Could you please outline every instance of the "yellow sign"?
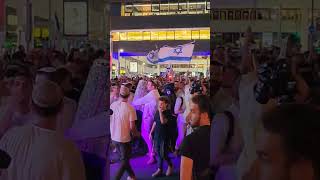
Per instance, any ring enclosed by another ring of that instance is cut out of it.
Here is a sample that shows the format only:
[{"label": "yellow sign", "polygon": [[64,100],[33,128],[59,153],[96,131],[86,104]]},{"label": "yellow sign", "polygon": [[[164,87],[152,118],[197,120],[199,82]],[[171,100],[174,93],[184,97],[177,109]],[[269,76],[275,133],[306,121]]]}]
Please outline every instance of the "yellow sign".
[{"label": "yellow sign", "polygon": [[160,31],[159,34],[159,40],[166,40],[167,38],[167,32],[165,31]]},{"label": "yellow sign", "polygon": [[175,40],[190,40],[191,38],[191,31],[189,30],[177,30],[179,31],[175,31]]},{"label": "yellow sign", "polygon": [[142,39],[142,32],[138,32],[140,31],[136,32],[129,32],[127,33],[127,37],[128,41],[141,41]]},{"label": "yellow sign", "polygon": [[195,40],[199,39],[200,35],[199,30],[193,30],[192,33],[192,39]]},{"label": "yellow sign", "polygon": [[200,30],[200,39],[210,39],[210,30]]},{"label": "yellow sign", "polygon": [[167,31],[167,40],[174,40],[175,38],[175,32],[173,31]]},{"label": "yellow sign", "polygon": [[174,40],[198,40],[196,39],[209,40],[210,38],[210,29],[208,28],[209,29],[190,30],[192,29],[180,30],[160,30],[142,31],[144,30],[138,31],[117,32],[112,32],[112,41],[149,41]]},{"label": "yellow sign", "polygon": [[151,31],[151,40],[159,40],[159,32],[157,31]]},{"label": "yellow sign", "polygon": [[112,41],[119,41],[120,40],[119,36],[119,32],[113,32],[112,35]]},{"label": "yellow sign", "polygon": [[120,32],[120,40],[122,41],[126,41],[127,39],[127,33],[125,32]]},{"label": "yellow sign", "polygon": [[34,28],[33,31],[33,37],[38,38],[42,37],[41,36],[41,29],[39,28]]},{"label": "yellow sign", "polygon": [[48,28],[43,28],[41,29],[42,33],[41,32],[42,36],[40,37],[44,38],[48,38],[49,36],[49,32]]},{"label": "yellow sign", "polygon": [[143,33],[143,40],[148,40],[146,41],[151,40],[151,32],[150,31],[146,31],[144,32]]}]

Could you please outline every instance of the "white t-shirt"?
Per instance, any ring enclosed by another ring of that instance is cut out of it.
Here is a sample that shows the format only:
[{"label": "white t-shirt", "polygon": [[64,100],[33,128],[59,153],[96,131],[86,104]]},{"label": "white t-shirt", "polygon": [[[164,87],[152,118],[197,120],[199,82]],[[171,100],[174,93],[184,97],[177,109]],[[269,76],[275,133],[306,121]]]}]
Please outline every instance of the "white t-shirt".
[{"label": "white t-shirt", "polygon": [[120,100],[111,104],[110,108],[113,112],[113,115],[110,116],[110,127],[111,139],[114,141],[124,143],[130,142],[131,140],[130,131],[131,133],[130,122],[138,120],[137,119],[137,117],[136,112],[132,105],[131,106],[128,102],[124,102]]},{"label": "white t-shirt", "polygon": [[7,152],[12,158],[11,164],[7,170],[3,170],[0,179],[5,180],[58,180],[85,180],[85,168],[80,154],[75,145],[60,134],[55,131],[44,129],[31,125],[27,125],[22,127],[12,128],[4,135],[0,141],[0,148]]},{"label": "white t-shirt", "polygon": [[184,112],[186,108],[186,104],[184,100],[184,96],[182,95],[178,97],[177,98],[175,104],[174,110],[176,111],[174,112],[178,112],[180,109],[182,112],[183,113],[178,113],[178,117],[177,118],[178,122],[182,122],[185,123],[186,121],[183,114],[184,114]]},{"label": "white t-shirt", "polygon": [[157,106],[158,100],[160,96],[158,90],[152,90],[146,95],[145,96],[134,101],[131,103],[135,106],[144,105],[143,109],[142,126],[142,131],[150,132],[154,118],[155,114],[157,110]]}]

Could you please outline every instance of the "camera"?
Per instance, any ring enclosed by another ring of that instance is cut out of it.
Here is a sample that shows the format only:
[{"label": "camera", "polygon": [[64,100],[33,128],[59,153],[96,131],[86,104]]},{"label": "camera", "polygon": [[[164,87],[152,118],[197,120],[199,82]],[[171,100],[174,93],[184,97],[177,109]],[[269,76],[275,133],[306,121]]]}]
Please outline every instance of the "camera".
[{"label": "camera", "polygon": [[257,101],[261,104],[266,104],[269,100],[269,99],[273,98],[277,99],[278,103],[281,104],[286,103],[290,103],[294,102],[294,96],[296,93],[296,81],[294,81],[291,72],[290,65],[286,59],[279,59],[278,61],[265,63],[258,67],[258,80],[254,88],[254,94]]},{"label": "camera", "polygon": [[196,81],[192,83],[190,89],[189,88],[190,94],[194,94],[197,93],[202,94],[203,89],[202,88],[201,82],[200,81]]}]

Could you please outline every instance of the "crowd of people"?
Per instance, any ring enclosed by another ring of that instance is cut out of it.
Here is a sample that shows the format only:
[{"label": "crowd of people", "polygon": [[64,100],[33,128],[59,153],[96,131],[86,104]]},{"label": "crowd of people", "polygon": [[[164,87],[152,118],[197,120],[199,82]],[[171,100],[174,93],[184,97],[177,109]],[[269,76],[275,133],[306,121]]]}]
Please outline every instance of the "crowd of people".
[{"label": "crowd of people", "polygon": [[[257,48],[249,29],[245,36],[245,41],[238,53],[225,46],[216,47],[212,55],[211,71],[210,77],[192,77],[185,74],[177,74],[164,77],[159,76],[155,77],[138,76],[134,77],[122,76],[110,79],[110,65],[103,50],[95,50],[89,47],[74,49],[67,53],[53,50],[35,49],[27,52],[21,45],[13,55],[9,51],[2,53],[0,60],[0,179],[20,180],[25,179],[40,180],[109,179],[108,150],[118,152],[121,162],[115,179],[120,180],[126,171],[128,180],[139,179],[130,163],[132,152],[132,142],[140,138],[145,143],[148,159],[146,165],[157,164],[151,177],[172,176],[174,171],[180,169],[180,180],[276,180],[297,179],[312,180],[319,179],[320,147],[318,140],[320,136],[319,112],[320,104],[320,56],[312,48],[307,52],[301,52],[299,43],[291,36],[286,39],[283,47]],[[180,167],[175,167],[171,154],[180,159]],[[165,162],[168,168],[164,170]]]},{"label": "crowd of people", "polygon": [[[121,165],[115,179],[121,179],[124,172],[128,172],[128,179],[139,179],[130,164],[130,156],[132,149],[132,143],[138,137],[142,138],[147,145],[149,159],[145,165],[157,164],[157,168],[149,177],[171,176],[175,169],[180,169],[180,180],[227,180],[304,179],[313,180],[319,178],[319,153],[320,147],[317,140],[320,136],[319,114],[319,70],[320,56],[312,49],[307,52],[301,52],[299,43],[291,36],[284,40],[283,47],[257,48],[249,28],[245,35],[245,41],[240,50],[234,51],[226,46],[219,46],[214,50],[212,58],[210,79],[180,75],[176,75],[172,78],[166,77],[135,77],[131,78],[123,76],[112,79],[110,98],[112,112],[110,123],[112,144],[111,148],[120,155]],[[180,167],[173,166],[171,153],[181,158]],[[168,163],[168,168],[164,174],[163,162]]]},{"label": "crowd of people", "polygon": [[68,53],[53,50],[37,49],[26,51],[22,45],[15,52],[5,51],[0,57],[0,145],[1,153],[7,156],[1,156],[1,164],[0,179],[23,180],[21,179],[38,180],[42,179],[53,180],[61,179],[70,180],[95,179],[104,180],[109,179],[107,153],[110,136],[108,118],[109,90],[108,85],[109,79],[109,63],[103,50],[95,50],[89,46],[81,49],[73,49]]}]

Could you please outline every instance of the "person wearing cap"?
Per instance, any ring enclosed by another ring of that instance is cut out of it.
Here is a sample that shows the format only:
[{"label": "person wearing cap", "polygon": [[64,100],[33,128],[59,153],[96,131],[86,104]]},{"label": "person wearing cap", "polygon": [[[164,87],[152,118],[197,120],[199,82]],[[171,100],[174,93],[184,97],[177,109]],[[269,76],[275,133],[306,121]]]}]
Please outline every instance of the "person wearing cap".
[{"label": "person wearing cap", "polygon": [[151,80],[149,80],[147,84],[147,89],[149,93],[141,98],[135,100],[131,103],[135,106],[144,105],[143,110],[143,117],[141,131],[143,139],[144,139],[148,146],[149,158],[147,164],[152,164],[156,163],[155,155],[152,142],[149,138],[149,136],[157,109],[158,100],[160,96],[160,95],[155,82]]},{"label": "person wearing cap", "polygon": [[[74,120],[77,108],[77,104],[74,100],[64,96],[63,103],[63,109],[60,111],[56,125],[57,125],[57,131],[61,132],[62,133],[66,130],[72,127],[73,122]],[[63,77],[60,77],[65,73],[61,72],[61,69],[57,69],[52,67],[44,67],[40,69],[37,72],[35,80],[35,84],[39,84],[43,81],[49,81],[47,80],[54,82],[60,86],[60,88],[64,91],[65,89],[65,85],[63,84],[66,84],[68,90],[70,89],[70,85],[67,84],[69,83],[64,83],[64,81]]]},{"label": "person wearing cap", "polygon": [[42,67],[44,68],[40,68],[36,73],[35,82],[36,84],[41,81],[51,79],[51,78],[56,71],[57,69],[53,67]]},{"label": "person wearing cap", "polygon": [[110,120],[110,126],[111,138],[117,150],[120,154],[121,161],[121,165],[116,175],[115,179],[120,180],[124,172],[127,171],[129,175],[127,179],[130,180],[135,180],[136,178],[131,166],[129,162],[131,153],[131,131],[134,136],[140,136],[139,132],[137,131],[135,123],[137,119],[136,111],[133,107],[128,101],[130,94],[130,90],[126,86],[122,85],[120,89],[120,99],[110,105],[110,109],[113,111],[113,115],[111,115]]},{"label": "person wearing cap", "polygon": [[134,94],[132,88],[133,90],[132,86],[133,87],[132,83],[128,82],[130,83],[126,83],[124,84],[128,89],[129,87],[130,93],[130,97],[129,95],[128,102],[131,103],[132,103],[134,98]]},{"label": "person wearing cap", "polygon": [[0,179],[4,180],[8,179],[13,180],[42,180],[40,179],[53,180],[61,179],[68,180],[85,180],[85,174],[84,165],[79,151],[74,144],[59,133],[56,132],[56,124],[57,116],[62,108],[63,104],[63,94],[60,87],[55,83],[48,81],[43,81],[34,87],[31,98],[32,100],[31,106],[32,114],[32,124],[10,129],[0,140],[0,148],[7,152],[12,158],[12,163],[8,169],[3,171],[3,173],[0,177]]}]

